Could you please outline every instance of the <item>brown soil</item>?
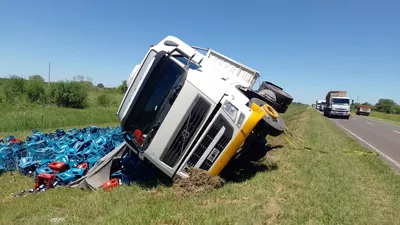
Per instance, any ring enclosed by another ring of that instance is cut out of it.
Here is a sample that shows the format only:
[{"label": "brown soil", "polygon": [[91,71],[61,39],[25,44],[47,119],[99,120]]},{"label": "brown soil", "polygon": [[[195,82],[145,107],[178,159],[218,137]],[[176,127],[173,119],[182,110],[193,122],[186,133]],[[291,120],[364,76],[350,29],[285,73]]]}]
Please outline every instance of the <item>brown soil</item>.
[{"label": "brown soil", "polygon": [[195,193],[207,191],[219,188],[223,186],[224,184],[224,180],[218,176],[211,176],[207,171],[199,169],[192,169],[189,173],[189,178],[181,179],[176,180],[173,186],[174,189],[176,193],[184,197],[188,196]]}]

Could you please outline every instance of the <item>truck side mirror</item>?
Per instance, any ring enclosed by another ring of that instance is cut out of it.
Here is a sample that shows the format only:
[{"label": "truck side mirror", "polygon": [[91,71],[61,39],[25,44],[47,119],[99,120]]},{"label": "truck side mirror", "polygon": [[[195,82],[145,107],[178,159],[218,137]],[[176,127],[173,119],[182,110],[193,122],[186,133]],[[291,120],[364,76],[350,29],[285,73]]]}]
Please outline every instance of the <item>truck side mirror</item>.
[{"label": "truck side mirror", "polygon": [[174,47],[178,47],[179,45],[173,41],[169,40],[166,40],[164,43],[164,45]]}]

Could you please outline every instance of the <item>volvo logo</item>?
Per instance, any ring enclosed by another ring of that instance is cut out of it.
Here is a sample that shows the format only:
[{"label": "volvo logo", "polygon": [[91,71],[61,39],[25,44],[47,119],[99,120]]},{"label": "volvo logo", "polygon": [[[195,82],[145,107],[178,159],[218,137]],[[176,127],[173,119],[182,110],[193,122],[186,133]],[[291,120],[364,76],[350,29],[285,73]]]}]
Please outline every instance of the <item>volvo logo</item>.
[{"label": "volvo logo", "polygon": [[190,133],[185,129],[184,131],[183,129],[182,136],[182,137],[186,139],[187,138],[189,137]]}]

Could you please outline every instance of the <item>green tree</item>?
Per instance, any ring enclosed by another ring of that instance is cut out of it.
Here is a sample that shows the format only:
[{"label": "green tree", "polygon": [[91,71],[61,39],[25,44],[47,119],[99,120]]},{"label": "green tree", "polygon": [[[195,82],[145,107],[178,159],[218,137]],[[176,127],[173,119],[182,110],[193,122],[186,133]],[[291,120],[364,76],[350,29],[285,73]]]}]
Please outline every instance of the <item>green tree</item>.
[{"label": "green tree", "polygon": [[391,99],[379,99],[377,104],[375,105],[374,110],[381,112],[387,113],[391,113],[391,108],[396,105],[395,101]]},{"label": "green tree", "polygon": [[28,79],[32,81],[34,81],[43,82],[44,84],[45,80],[42,76],[38,75],[32,75],[31,77],[30,75]]},{"label": "green tree", "polygon": [[96,86],[100,88],[104,88],[105,87],[104,84],[100,83]]},{"label": "green tree", "polygon": [[76,75],[78,76],[74,76],[73,79],[75,81],[83,82],[85,79],[83,75]]},{"label": "green tree", "polygon": [[68,81],[64,82],[58,82],[53,84],[49,97],[53,98],[53,102],[59,106],[65,107],[76,108],[83,108],[87,107],[88,93],[88,89],[86,85],[82,82],[72,81]]},{"label": "green tree", "polygon": [[111,100],[109,96],[105,93],[103,93],[99,95],[97,99],[98,106],[99,105],[105,107],[110,105]]},{"label": "green tree", "polygon": [[7,79],[7,81],[4,86],[4,91],[6,100],[10,102],[21,96],[25,93],[26,85],[26,80],[22,77],[15,75],[10,75],[9,79]]},{"label": "green tree", "polygon": [[26,95],[28,99],[31,103],[44,103],[46,102],[46,98],[45,83],[39,80],[29,80],[31,81],[27,82],[26,89]]},{"label": "green tree", "polygon": [[394,105],[396,106],[392,106],[391,109],[391,113],[394,114],[400,114],[400,105]]},{"label": "green tree", "polygon": [[127,90],[127,81],[125,80],[123,80],[121,84],[121,85],[118,86],[118,90],[122,93],[125,93]]}]

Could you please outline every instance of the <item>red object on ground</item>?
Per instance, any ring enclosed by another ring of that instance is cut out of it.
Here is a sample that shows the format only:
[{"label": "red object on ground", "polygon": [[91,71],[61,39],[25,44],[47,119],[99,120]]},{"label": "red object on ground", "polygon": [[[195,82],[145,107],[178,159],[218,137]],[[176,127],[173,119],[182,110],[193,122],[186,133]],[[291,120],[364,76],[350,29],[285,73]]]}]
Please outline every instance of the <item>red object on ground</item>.
[{"label": "red object on ground", "polygon": [[55,179],[55,175],[53,174],[46,174],[42,173],[37,176],[35,186],[35,191],[40,185],[44,184],[46,189],[47,189],[51,188],[52,184],[53,184]]},{"label": "red object on ground", "polygon": [[366,105],[360,105],[359,108],[372,108],[372,106]]},{"label": "red object on ground", "polygon": [[141,145],[142,145],[143,141],[143,136],[141,131],[137,129],[134,131],[134,134],[138,143]]},{"label": "red object on ground", "polygon": [[80,164],[76,167],[79,168],[83,168],[84,170],[84,174],[86,174],[88,170],[88,163],[85,162],[85,163]]},{"label": "red object on ground", "polygon": [[119,182],[117,178],[113,178],[115,179],[112,179],[104,183],[103,184],[103,188],[105,191],[109,191],[114,188],[118,186],[119,186]]},{"label": "red object on ground", "polygon": [[63,162],[53,162],[48,165],[48,166],[50,169],[59,173],[65,171],[66,169],[66,164]]},{"label": "red object on ground", "polygon": [[11,143],[22,143],[23,141],[17,138],[14,138],[9,141]]}]

